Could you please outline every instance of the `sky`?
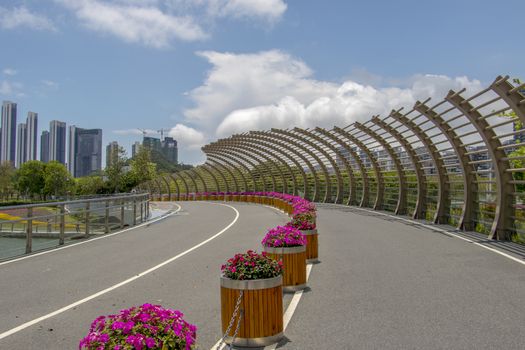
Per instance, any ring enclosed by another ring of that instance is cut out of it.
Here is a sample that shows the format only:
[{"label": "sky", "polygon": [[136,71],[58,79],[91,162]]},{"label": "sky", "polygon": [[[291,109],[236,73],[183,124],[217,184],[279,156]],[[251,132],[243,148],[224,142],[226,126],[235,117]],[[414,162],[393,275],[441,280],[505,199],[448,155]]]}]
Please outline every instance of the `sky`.
[{"label": "sky", "polygon": [[340,0],[31,0],[1,0],[0,6],[0,99],[18,103],[18,122],[24,122],[28,111],[39,113],[39,132],[49,127],[49,122],[55,119],[83,128],[102,128],[104,145],[117,140],[131,155],[131,143],[142,140],[142,128],[151,136],[160,138],[159,129],[179,142],[179,160],[188,164],[200,164],[206,159],[199,147],[220,138],[244,131],[277,128],[345,126],[355,121],[364,121],[376,114],[386,115],[393,108],[410,107],[419,99],[442,99],[450,89],[475,91],[491,83],[499,74],[525,79],[525,47],[523,43],[525,2],[521,0],[396,0]]}]

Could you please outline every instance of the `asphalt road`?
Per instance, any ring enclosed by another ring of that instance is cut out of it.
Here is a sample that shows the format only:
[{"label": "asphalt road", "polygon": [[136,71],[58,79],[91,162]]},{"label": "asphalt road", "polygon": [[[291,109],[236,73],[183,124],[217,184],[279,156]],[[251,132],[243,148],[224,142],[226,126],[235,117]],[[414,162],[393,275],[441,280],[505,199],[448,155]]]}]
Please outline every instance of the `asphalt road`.
[{"label": "asphalt road", "polygon": [[[0,265],[0,333],[52,312],[132,277],[185,251],[220,232],[234,220],[236,212],[228,206],[206,202],[184,202],[179,213],[149,226],[129,231],[115,236],[5,265]],[[116,313],[121,309],[147,302],[178,309],[185,313],[186,320],[197,325],[199,346],[203,349],[209,349],[220,337],[220,306],[219,283],[220,265],[236,253],[252,249],[260,250],[260,242],[267,228],[287,222],[286,216],[270,208],[255,205],[239,204],[235,206],[240,214],[236,223],[222,234],[201,247],[145,276],[114,290],[0,340],[0,349],[77,349],[79,340],[88,332],[90,322],[100,315]]]},{"label": "asphalt road", "polygon": [[420,227],[409,225],[376,214],[348,212],[343,209],[323,209],[321,205],[319,209],[320,253],[321,263],[314,266],[309,281],[311,290],[304,294],[286,333],[288,340],[283,348],[287,350],[300,349],[525,349],[525,265],[521,264],[462,240]]},{"label": "asphalt road", "polygon": [[[286,349],[523,349],[525,342],[525,266],[469,243],[450,236],[376,215],[319,206],[320,263],[313,266],[309,281],[310,288],[305,292],[285,332],[286,338],[278,347]],[[183,211],[155,224],[89,243],[0,266],[0,334],[119,283],[167,260],[214,236],[234,221],[237,213],[231,207],[207,202],[181,202]],[[76,349],[80,338],[86,334],[91,321],[101,314],[117,313],[120,309],[148,302],[183,310],[188,321],[197,324],[199,349],[210,349],[220,336],[219,267],[229,256],[251,248],[260,250],[260,241],[267,228],[286,222],[286,217],[273,209],[256,205],[227,203],[239,211],[239,218],[229,229],[202,246],[146,275],[68,310],[0,339],[0,349]],[[291,297],[286,295],[285,308]]]}]

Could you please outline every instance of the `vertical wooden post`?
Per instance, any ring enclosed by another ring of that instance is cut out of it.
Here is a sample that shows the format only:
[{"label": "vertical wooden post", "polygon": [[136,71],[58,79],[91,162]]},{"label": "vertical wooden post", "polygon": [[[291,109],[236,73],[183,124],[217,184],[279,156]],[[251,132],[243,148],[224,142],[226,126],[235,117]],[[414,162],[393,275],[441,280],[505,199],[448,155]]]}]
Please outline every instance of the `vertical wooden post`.
[{"label": "vertical wooden post", "polygon": [[86,202],[85,213],[85,236],[88,236],[90,232],[90,202]]},{"label": "vertical wooden post", "polygon": [[33,209],[34,208],[31,207],[27,208],[27,220],[28,226],[27,224],[26,239],[26,254],[31,253],[32,251],[32,223]]},{"label": "vertical wooden post", "polygon": [[133,200],[133,226],[135,226],[137,222],[136,223],[137,205],[135,197]]},{"label": "vertical wooden post", "polygon": [[121,199],[121,206],[120,210],[121,210],[120,216],[121,222],[120,228],[123,229],[124,227],[125,214],[124,203],[124,199]]},{"label": "vertical wooden post", "polygon": [[109,216],[110,212],[109,207],[109,202],[107,199],[105,202],[105,233],[109,233],[110,232],[109,225]]},{"label": "vertical wooden post", "polygon": [[65,228],[65,204],[61,204],[60,207],[60,222],[59,241],[59,245],[63,245],[64,244]]}]

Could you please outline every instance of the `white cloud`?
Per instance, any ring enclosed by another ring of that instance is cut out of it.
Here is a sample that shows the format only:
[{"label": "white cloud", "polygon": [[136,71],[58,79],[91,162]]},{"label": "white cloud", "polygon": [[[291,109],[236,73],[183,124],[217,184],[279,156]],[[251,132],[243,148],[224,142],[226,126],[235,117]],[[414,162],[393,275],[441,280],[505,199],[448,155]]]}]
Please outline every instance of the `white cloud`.
[{"label": "white cloud", "polygon": [[5,80],[0,82],[0,95],[3,95],[15,97],[24,97],[25,95],[26,94],[22,91],[24,86],[20,83]]},{"label": "white cloud", "polygon": [[257,19],[269,22],[274,22],[281,19],[287,8],[286,3],[282,0],[166,0],[172,10],[179,12],[188,12],[194,10],[203,10],[211,18],[224,18],[247,19]]},{"label": "white cloud", "polygon": [[345,126],[355,121],[364,121],[376,114],[387,115],[392,109],[411,107],[416,101],[431,97],[436,100],[442,99],[450,89],[459,90],[465,87],[472,93],[481,89],[481,82],[463,77],[454,78],[438,75],[415,75],[406,80],[403,87],[375,87],[349,80],[340,84],[312,79],[313,72],[304,62],[283,52],[274,50],[252,54],[241,54],[210,52],[197,53],[208,60],[213,66],[203,84],[189,93],[190,98],[194,101],[195,107],[185,111],[187,120],[198,125],[208,133],[220,137],[250,130],[264,130],[274,127],[285,128],[322,126],[320,127]]},{"label": "white cloud", "polygon": [[75,15],[85,27],[98,32],[111,34],[127,42],[134,43],[140,43],[149,47],[160,48],[168,47],[173,39],[192,41],[205,39],[207,35],[201,27],[190,16],[173,16],[164,12],[159,8],[152,5],[156,2],[148,1],[132,1],[106,2],[95,0],[55,0],[59,3],[74,11]]},{"label": "white cloud", "polygon": [[18,72],[15,70],[11,68],[6,68],[3,70],[3,74],[10,76],[13,76],[17,74]]},{"label": "white cloud", "polygon": [[0,6],[0,27],[4,29],[13,29],[19,27],[28,27],[32,29],[38,30],[42,30],[55,31],[57,30],[52,21],[42,15],[36,14],[31,12],[25,7],[21,7],[10,9]]},{"label": "white cloud", "polygon": [[203,133],[193,128],[186,126],[182,124],[176,124],[176,126],[171,129],[168,134],[171,138],[172,137],[177,140],[179,147],[192,150],[199,149],[206,143],[206,139]]}]

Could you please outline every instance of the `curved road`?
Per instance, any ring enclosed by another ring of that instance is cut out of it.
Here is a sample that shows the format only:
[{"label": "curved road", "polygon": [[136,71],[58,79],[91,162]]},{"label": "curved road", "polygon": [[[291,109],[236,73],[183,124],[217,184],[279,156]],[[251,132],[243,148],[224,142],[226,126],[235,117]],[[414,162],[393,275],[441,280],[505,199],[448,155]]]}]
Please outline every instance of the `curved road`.
[{"label": "curved road", "polygon": [[[364,212],[350,211],[337,207],[319,205],[320,250],[321,263],[314,265],[309,281],[310,289],[305,292],[285,333],[287,338],[278,346],[289,349],[522,349],[525,342],[525,265],[444,234]],[[179,212],[163,220],[113,236],[22,260],[0,265],[0,349],[76,349],[80,338],[86,334],[91,321],[101,314],[114,313],[123,308],[148,302],[183,310],[188,321],[197,324],[199,349],[210,349],[220,337],[219,265],[235,253],[258,248],[266,229],[288,221],[284,215],[269,207],[237,203],[183,202]],[[24,328],[15,328],[66,307],[71,308]],[[75,303],[103,290],[107,292],[72,307]],[[137,275],[153,267],[157,268],[145,275]],[[291,296],[287,294],[285,305],[289,304]]]}]

